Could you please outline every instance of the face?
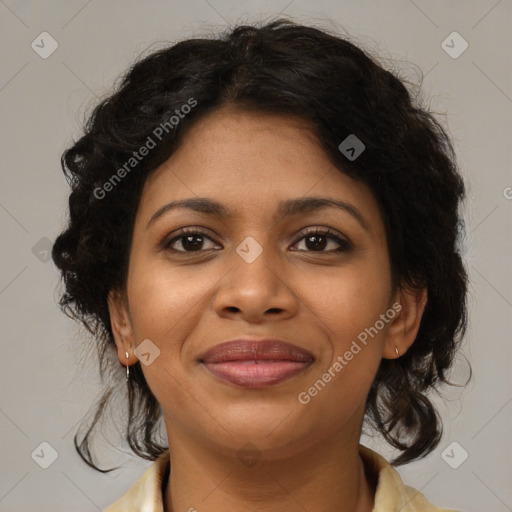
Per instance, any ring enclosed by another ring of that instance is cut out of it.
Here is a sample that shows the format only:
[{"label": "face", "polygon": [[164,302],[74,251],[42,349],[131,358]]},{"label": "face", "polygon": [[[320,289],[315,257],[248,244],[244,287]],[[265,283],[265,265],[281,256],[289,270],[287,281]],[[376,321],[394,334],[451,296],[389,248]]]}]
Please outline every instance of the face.
[{"label": "face", "polygon": [[[397,298],[392,291],[384,224],[376,200],[368,188],[346,176],[331,163],[303,122],[297,119],[223,108],[202,119],[188,131],[179,149],[146,180],[135,222],[126,291],[127,308],[118,313],[113,305],[111,314],[117,324],[122,315],[127,324],[116,336],[120,361],[126,364],[124,353],[131,344],[129,365],[138,361],[132,350],[144,340],[150,340],[151,364],[140,364],[146,380],[163,409],[169,439],[185,437],[226,453],[252,442],[267,458],[289,455],[329,437],[357,431],[368,392],[382,357],[394,358],[398,312],[392,307]],[[213,374],[200,360],[205,351],[225,341],[243,337],[280,339],[309,351],[313,360],[292,376],[277,383],[252,388],[227,381]],[[172,201],[205,198],[220,205],[227,215],[184,207],[160,210]],[[279,208],[283,202],[313,197],[323,198],[343,205],[288,209]]]}]

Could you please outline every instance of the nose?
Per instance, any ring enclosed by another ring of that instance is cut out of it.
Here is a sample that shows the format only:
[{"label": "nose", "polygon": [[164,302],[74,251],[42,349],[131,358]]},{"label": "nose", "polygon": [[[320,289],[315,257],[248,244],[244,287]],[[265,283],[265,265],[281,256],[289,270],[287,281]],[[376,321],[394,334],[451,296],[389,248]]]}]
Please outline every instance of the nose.
[{"label": "nose", "polygon": [[242,318],[248,322],[255,323],[267,322],[269,318],[282,320],[296,315],[299,307],[297,298],[283,263],[270,249],[264,249],[254,260],[244,259],[243,252],[234,252],[229,261],[230,269],[219,284],[219,288],[214,300],[214,308],[218,315],[227,318]]}]

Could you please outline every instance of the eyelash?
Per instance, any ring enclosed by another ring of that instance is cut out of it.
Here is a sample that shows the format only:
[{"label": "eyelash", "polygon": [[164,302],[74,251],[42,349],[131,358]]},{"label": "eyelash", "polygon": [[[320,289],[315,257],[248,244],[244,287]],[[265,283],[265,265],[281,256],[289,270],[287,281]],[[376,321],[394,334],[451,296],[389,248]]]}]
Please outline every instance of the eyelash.
[{"label": "eyelash", "polygon": [[[296,245],[297,243],[310,236],[321,235],[333,240],[339,244],[340,248],[328,251],[321,251],[301,250],[296,252],[304,252],[323,253],[328,254],[349,252],[353,247],[351,242],[338,236],[336,232],[328,228],[315,228],[302,234],[302,236],[295,241],[293,245]],[[205,233],[194,228],[183,228],[178,235],[169,240],[164,240],[161,245],[162,249],[176,253],[199,253],[204,251],[205,249],[194,251],[175,250],[170,248],[173,243],[191,235],[198,235],[216,242],[208,236]]]}]

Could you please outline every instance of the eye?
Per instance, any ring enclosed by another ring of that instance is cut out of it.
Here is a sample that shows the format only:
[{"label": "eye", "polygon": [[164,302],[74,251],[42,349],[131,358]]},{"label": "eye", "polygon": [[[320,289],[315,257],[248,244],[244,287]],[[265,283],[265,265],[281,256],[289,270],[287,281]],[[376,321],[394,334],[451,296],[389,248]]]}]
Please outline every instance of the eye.
[{"label": "eye", "polygon": [[[214,241],[204,233],[198,230],[185,228],[181,230],[180,235],[163,242],[162,247],[166,250],[170,250],[174,252],[198,252],[205,250],[203,246],[206,240]],[[179,246],[180,244],[182,248],[181,250],[177,250],[172,247],[177,241]]]},{"label": "eye", "polygon": [[[347,252],[351,250],[352,246],[351,242],[337,235],[337,233],[329,229],[316,228],[306,233],[303,237],[298,240],[298,242],[305,240],[306,251],[336,253]],[[329,245],[329,241],[334,241],[339,247],[327,251],[323,250]]]},{"label": "eye", "polygon": [[[351,250],[352,244],[346,239],[342,238],[334,231],[327,229],[316,228],[309,231],[296,241],[294,245],[303,240],[305,241],[306,251],[330,253],[336,253],[347,252]],[[188,253],[193,252],[200,252],[209,249],[204,247],[205,241],[215,242],[203,232],[196,229],[189,228],[185,228],[181,230],[179,235],[169,240],[165,240],[162,244],[162,249],[174,252]],[[323,250],[333,242],[339,247],[329,250]],[[181,246],[181,250],[172,246]],[[299,249],[299,251],[304,252],[304,250]],[[216,247],[209,247],[211,249]]]}]

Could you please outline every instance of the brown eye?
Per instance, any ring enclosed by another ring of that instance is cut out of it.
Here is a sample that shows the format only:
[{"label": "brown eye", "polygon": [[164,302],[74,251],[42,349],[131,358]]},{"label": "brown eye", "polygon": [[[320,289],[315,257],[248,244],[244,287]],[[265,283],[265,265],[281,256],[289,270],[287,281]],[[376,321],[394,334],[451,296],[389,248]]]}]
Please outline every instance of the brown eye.
[{"label": "brown eye", "polygon": [[[164,249],[178,252],[197,252],[205,250],[204,246],[206,239],[212,242],[214,241],[201,231],[193,230],[183,230],[180,235],[175,237],[170,240],[164,242],[163,247]],[[181,249],[176,249],[172,246],[176,244],[179,248],[181,245]]]},{"label": "brown eye", "polygon": [[[336,253],[347,252],[351,250],[352,246],[351,242],[341,237],[334,231],[327,229],[316,229],[308,232],[295,242],[294,246],[304,239],[305,249],[295,249],[301,252]],[[183,253],[199,252],[215,248],[215,242],[202,231],[191,229],[183,229],[179,235],[169,240],[163,242],[162,248],[169,251]],[[208,240],[213,243],[214,247],[204,247]]]},{"label": "brown eye", "polygon": [[[332,253],[347,252],[352,248],[352,244],[349,241],[339,237],[336,233],[330,230],[325,230],[317,229],[306,233],[306,235],[299,239],[299,242],[304,239],[305,251]],[[326,247],[332,246],[334,243],[334,247],[326,251]]]}]

